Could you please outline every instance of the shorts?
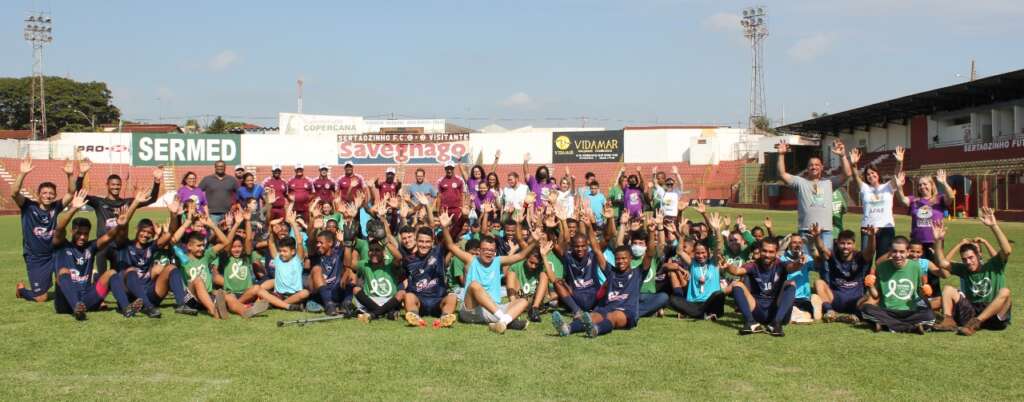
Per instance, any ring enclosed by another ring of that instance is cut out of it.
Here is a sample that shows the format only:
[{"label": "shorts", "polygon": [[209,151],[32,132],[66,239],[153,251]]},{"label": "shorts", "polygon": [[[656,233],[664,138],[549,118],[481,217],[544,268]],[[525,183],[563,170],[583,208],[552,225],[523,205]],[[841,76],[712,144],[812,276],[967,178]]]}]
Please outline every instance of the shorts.
[{"label": "shorts", "polygon": [[26,269],[29,282],[28,287],[35,295],[44,295],[53,285],[53,259],[38,261],[31,261],[26,258]]},{"label": "shorts", "polygon": [[441,317],[441,303],[444,297],[428,297],[416,295],[420,303],[419,315],[424,316],[430,316]]},{"label": "shorts", "polygon": [[634,328],[637,324],[638,320],[636,313],[621,309],[604,307],[596,307],[593,312],[601,315],[607,319],[608,314],[614,311],[620,311],[626,315],[627,321],[626,325],[618,329],[630,329]]},{"label": "shorts", "polygon": [[[94,285],[79,295],[79,299],[81,303],[85,304],[87,311],[98,311],[105,297],[100,297]],[[54,303],[54,308],[57,314],[72,314],[74,306],[71,306],[61,291],[58,289],[55,296]]]},{"label": "shorts", "polygon": [[793,306],[794,307],[802,311],[813,315],[814,310],[813,305],[809,299],[795,299]]},{"label": "shorts", "polygon": [[296,294],[297,293],[281,293],[274,291],[273,294],[275,296],[282,300],[282,301]]},{"label": "shorts", "polygon": [[[461,322],[475,324],[485,324],[498,322],[499,318],[494,314],[479,305],[472,309],[468,309],[464,304],[459,312],[458,318]],[[509,304],[497,304],[498,310],[504,313],[507,313]]]},{"label": "shorts", "polygon": [[[774,299],[756,299],[756,306],[751,310],[752,315],[756,322],[764,324],[769,323],[775,319],[775,315],[778,307]],[[788,323],[791,319],[791,311],[790,310],[782,320],[783,323]]]},{"label": "shorts", "polygon": [[838,313],[851,314],[859,314],[860,310],[856,305],[863,296],[863,290],[859,288],[843,289],[836,289],[832,289],[833,296],[833,300],[831,304],[834,311]]},{"label": "shorts", "polygon": [[[959,292],[959,300],[954,305],[954,319],[958,326],[966,325],[970,320],[975,318],[990,304],[986,303],[971,303],[963,292]],[[1012,305],[1007,311],[1005,316],[1001,317],[997,314],[984,321],[981,325],[981,329],[992,330],[1003,330],[1007,328],[1011,321]]]},{"label": "shorts", "polygon": [[[367,296],[375,303],[379,306],[382,306],[394,297]],[[360,311],[366,313],[371,313],[359,301],[358,299],[354,299],[356,308]]]},{"label": "shorts", "polygon": [[597,288],[591,288],[593,289],[573,290],[571,297],[582,311],[590,311],[594,309],[597,303]]}]

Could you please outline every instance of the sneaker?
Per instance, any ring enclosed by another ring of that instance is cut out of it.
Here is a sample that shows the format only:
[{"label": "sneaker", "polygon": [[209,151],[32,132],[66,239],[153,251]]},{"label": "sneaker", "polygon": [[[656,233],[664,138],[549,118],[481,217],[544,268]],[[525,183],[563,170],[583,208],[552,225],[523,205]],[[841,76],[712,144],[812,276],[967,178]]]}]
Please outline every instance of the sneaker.
[{"label": "sneaker", "polygon": [[570,333],[570,329],[568,323],[564,322],[561,315],[558,311],[553,311],[551,317],[551,322],[557,333],[561,337],[567,337]]},{"label": "sneaker", "polygon": [[826,323],[832,323],[837,321],[838,319],[838,314],[833,310],[829,310],[829,311],[825,313],[823,317],[823,321]]},{"label": "sneaker", "polygon": [[257,300],[253,305],[243,312],[242,316],[245,318],[251,318],[264,312],[269,308],[269,303],[264,300]]},{"label": "sneaker", "polygon": [[74,307],[73,311],[73,315],[77,321],[86,321],[86,311],[87,309],[84,303],[78,302]]},{"label": "sneaker", "polygon": [[394,310],[390,311],[385,315],[387,320],[393,321],[397,320],[400,314],[399,310]]},{"label": "sneaker", "polygon": [[580,319],[583,325],[584,329],[584,333],[589,337],[596,337],[596,328],[593,323],[590,313],[586,312],[581,314]]},{"label": "sneaker", "polygon": [[952,332],[957,330],[957,325],[953,318],[949,316],[944,316],[942,322],[932,328],[934,331],[945,332]]},{"label": "sneaker", "polygon": [[488,324],[489,330],[493,332],[498,334],[502,334],[506,331],[507,327],[507,325],[499,321],[499,322],[492,323]]},{"label": "sneaker", "polygon": [[927,331],[924,324],[919,323],[914,326],[914,328],[912,332],[917,334],[920,335],[925,335]]},{"label": "sneaker", "polygon": [[319,313],[324,311],[324,306],[317,302],[312,299],[308,299],[305,305],[305,311],[313,313]]},{"label": "sneaker", "polygon": [[339,308],[339,314],[342,315],[347,318],[356,318],[359,313],[359,312],[356,308],[349,306],[345,306],[347,307],[343,307]]},{"label": "sneaker", "polygon": [[753,324],[748,324],[743,326],[739,331],[739,335],[748,335],[765,331],[759,323],[755,323]]},{"label": "sneaker", "polygon": [[536,323],[542,322],[539,311],[532,307],[528,310],[527,314],[529,321],[534,322],[538,322]]},{"label": "sneaker", "polygon": [[357,320],[362,323],[365,324],[369,324],[371,317],[369,314],[363,313],[361,313],[357,315]]},{"label": "sneaker", "polygon": [[516,330],[520,330],[518,331],[525,330],[529,326],[529,322],[525,320],[516,319],[507,324],[507,329]]},{"label": "sneaker", "polygon": [[957,332],[959,335],[968,336],[975,334],[980,327],[981,323],[977,318],[973,318],[964,326],[959,328]]},{"label": "sneaker", "polygon": [[194,316],[198,315],[198,310],[187,305],[183,304],[175,307],[174,312],[178,314],[181,314]]},{"label": "sneaker", "polygon": [[409,326],[418,327],[425,327],[425,321],[417,314],[413,312],[406,312],[405,319]]},{"label": "sneaker", "polygon": [[16,291],[15,295],[16,299],[20,299],[21,297],[21,289],[23,289],[26,287],[24,283],[20,281],[16,283]]},{"label": "sneaker", "polygon": [[127,306],[121,312],[125,318],[130,318],[134,316],[138,312],[142,310],[143,304],[142,299],[136,299]]},{"label": "sneaker", "polygon": [[705,314],[704,315],[704,320],[709,321],[717,321],[717,315],[713,313],[707,313]]},{"label": "sneaker", "polygon": [[882,325],[879,323],[875,322],[874,324],[873,322],[872,328],[873,332],[878,333],[882,331]]},{"label": "sneaker", "polygon": [[214,303],[219,319],[229,319],[229,311],[227,307],[226,299],[224,291],[222,289],[218,289],[214,291]]},{"label": "sneaker", "polygon": [[[336,316],[338,313],[337,305],[332,302],[326,302],[323,308],[325,315],[330,316]],[[307,311],[311,311],[309,309],[309,302],[307,302]]]},{"label": "sneaker", "polygon": [[838,322],[850,324],[856,324],[860,323],[860,319],[858,316],[854,315],[841,315],[836,318],[837,323]]},{"label": "sneaker", "polygon": [[770,335],[776,337],[783,337],[785,336],[783,328],[783,325],[779,323],[774,323],[769,327],[770,329]]},{"label": "sneaker", "polygon": [[656,311],[655,316],[655,317],[659,318],[663,318],[665,316],[663,308],[660,308]]},{"label": "sneaker", "polygon": [[296,303],[294,304],[289,304],[286,310],[289,311],[299,311],[299,312],[303,311],[303,305]]},{"label": "sneaker", "polygon": [[450,328],[457,320],[457,316],[453,313],[443,314],[439,321],[440,327],[446,328]]},{"label": "sneaker", "polygon": [[596,326],[592,326],[584,332],[585,337],[590,338],[596,338],[599,336],[597,327]]},{"label": "sneaker", "polygon": [[144,308],[140,311],[144,314],[149,318],[161,318],[162,316],[160,309],[155,306],[150,306],[152,307]]}]

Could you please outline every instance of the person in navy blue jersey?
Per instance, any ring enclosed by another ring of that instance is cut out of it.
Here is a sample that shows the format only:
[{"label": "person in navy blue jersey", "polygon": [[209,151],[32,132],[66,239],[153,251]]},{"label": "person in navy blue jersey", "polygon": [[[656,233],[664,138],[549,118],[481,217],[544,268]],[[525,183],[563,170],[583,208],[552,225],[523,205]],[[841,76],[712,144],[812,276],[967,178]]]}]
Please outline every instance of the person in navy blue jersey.
[{"label": "person in navy blue jersey", "polygon": [[742,336],[763,331],[762,325],[767,325],[771,335],[779,337],[784,336],[783,326],[789,322],[789,316],[794,303],[796,287],[793,282],[787,280],[788,274],[799,270],[802,264],[798,262],[782,263],[777,257],[779,245],[776,239],[765,238],[759,242],[757,259],[740,267],[731,264],[727,264],[727,271],[743,279],[733,286],[732,294],[738,309],[742,313],[745,323],[739,332]]},{"label": "person in navy blue jersey", "polygon": [[20,210],[23,242],[23,255],[26,265],[28,285],[21,281],[16,284],[16,296],[27,301],[44,302],[48,299],[48,292],[53,283],[53,265],[54,249],[52,245],[57,215],[72,198],[74,191],[73,178],[75,161],[68,160],[63,169],[68,181],[68,192],[58,199],[57,186],[51,182],[43,182],[39,184],[35,196],[36,200],[27,199],[21,192],[24,181],[33,168],[31,158],[21,162],[19,172],[12,190],[12,198]]}]

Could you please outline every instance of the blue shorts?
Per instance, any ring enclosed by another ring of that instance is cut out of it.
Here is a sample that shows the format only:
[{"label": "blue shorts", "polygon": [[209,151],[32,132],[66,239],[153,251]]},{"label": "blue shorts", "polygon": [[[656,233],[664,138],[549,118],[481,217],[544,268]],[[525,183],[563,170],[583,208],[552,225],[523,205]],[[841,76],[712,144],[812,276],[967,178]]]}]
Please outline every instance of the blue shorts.
[{"label": "blue shorts", "polygon": [[593,311],[597,303],[597,289],[595,288],[589,289],[573,290],[572,295],[573,299],[582,311]]},{"label": "blue shorts", "polygon": [[430,316],[441,317],[441,303],[444,297],[429,297],[418,295],[416,295],[420,303],[419,315],[424,316]]},{"label": "blue shorts", "polygon": [[[145,290],[146,292],[145,297],[149,300],[151,304],[157,305],[163,300],[155,293],[155,283],[149,279],[145,279]],[[131,290],[126,287],[126,291],[130,298],[141,298],[143,295],[134,295]]]},{"label": "blue shorts", "polygon": [[[751,311],[753,318],[759,323],[765,324],[770,323],[775,319],[775,315],[778,309],[778,307],[774,299],[755,299],[757,304]],[[790,321],[791,310],[786,315],[783,321],[784,324]]]},{"label": "blue shorts", "polygon": [[[79,299],[81,303],[85,304],[87,311],[97,311],[105,298],[101,298],[96,290],[95,285],[92,286],[92,287],[86,290],[79,295]],[[65,297],[62,292],[58,289],[55,296],[54,303],[54,308],[57,314],[72,314],[74,310]]]},{"label": "blue shorts", "polygon": [[607,319],[608,314],[614,311],[620,311],[626,315],[627,321],[626,326],[617,329],[630,329],[634,328],[637,324],[638,319],[635,313],[625,310],[614,308],[610,308],[601,306],[594,309],[593,312],[599,314],[603,316]]},{"label": "blue shorts", "polygon": [[832,289],[833,294],[832,309],[838,313],[853,314],[859,314],[860,310],[857,306],[858,301],[863,297],[863,290],[859,288],[852,288],[850,289]]},{"label": "blue shorts", "polygon": [[53,258],[43,260],[31,259],[25,257],[28,280],[28,286],[29,290],[37,295],[43,295],[53,286]]}]

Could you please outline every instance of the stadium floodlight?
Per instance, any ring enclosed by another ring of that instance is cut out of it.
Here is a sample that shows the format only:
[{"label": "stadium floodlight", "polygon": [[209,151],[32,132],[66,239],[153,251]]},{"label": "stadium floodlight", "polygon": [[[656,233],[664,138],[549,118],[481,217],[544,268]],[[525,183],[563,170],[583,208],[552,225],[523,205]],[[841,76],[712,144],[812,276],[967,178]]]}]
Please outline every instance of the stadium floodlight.
[{"label": "stadium floodlight", "polygon": [[742,10],[741,24],[743,28],[744,36],[751,42],[752,62],[752,69],[749,105],[749,121],[750,127],[755,127],[754,122],[765,117],[765,109],[764,72],[763,67],[764,47],[763,42],[768,35],[767,12],[765,6],[753,6]]},{"label": "stadium floodlight", "polygon": [[[30,126],[35,140],[44,138],[47,131],[46,106],[45,97],[45,87],[42,68],[43,64],[43,47],[53,41],[52,30],[52,18],[44,13],[30,13],[25,20],[24,39],[32,45],[33,51],[33,73],[31,86],[30,107]],[[36,113],[37,107],[40,113],[41,119],[36,120]]]}]

